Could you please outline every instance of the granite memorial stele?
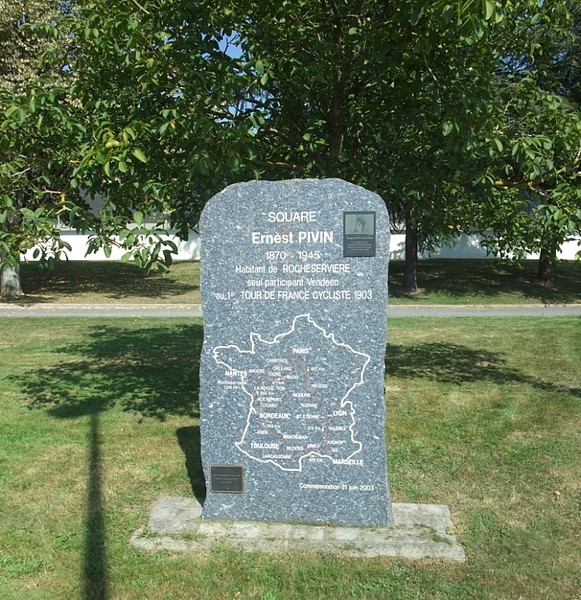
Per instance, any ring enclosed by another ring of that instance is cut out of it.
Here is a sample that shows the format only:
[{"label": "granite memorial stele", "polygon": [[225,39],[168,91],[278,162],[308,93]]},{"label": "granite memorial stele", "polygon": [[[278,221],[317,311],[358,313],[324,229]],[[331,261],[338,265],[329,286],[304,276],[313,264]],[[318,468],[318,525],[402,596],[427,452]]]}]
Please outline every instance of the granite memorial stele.
[{"label": "granite memorial stele", "polygon": [[387,330],[387,279],[390,225],[385,205],[380,196],[340,179],[242,183],[230,186],[207,202],[201,218],[201,282],[204,322],[204,336],[200,375],[201,451],[207,491],[202,517],[210,520],[288,522],[382,527],[392,524],[385,440],[384,361]]}]

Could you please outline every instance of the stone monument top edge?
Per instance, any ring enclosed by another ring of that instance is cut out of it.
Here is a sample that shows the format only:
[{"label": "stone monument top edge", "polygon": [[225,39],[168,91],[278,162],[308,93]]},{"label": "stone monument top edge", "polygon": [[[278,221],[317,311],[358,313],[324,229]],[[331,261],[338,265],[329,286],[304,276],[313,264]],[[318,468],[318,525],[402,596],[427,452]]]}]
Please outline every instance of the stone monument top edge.
[{"label": "stone monument top edge", "polygon": [[336,178],[302,178],[275,180],[271,180],[267,179],[242,181],[230,184],[210,198],[206,205],[210,203],[215,199],[228,194],[238,189],[257,187],[269,188],[282,187],[293,188],[303,186],[307,187],[314,185],[318,187],[327,186],[342,187],[346,189],[350,188],[354,191],[367,196],[375,196],[384,201],[379,194],[368,189],[359,184],[335,177]]}]

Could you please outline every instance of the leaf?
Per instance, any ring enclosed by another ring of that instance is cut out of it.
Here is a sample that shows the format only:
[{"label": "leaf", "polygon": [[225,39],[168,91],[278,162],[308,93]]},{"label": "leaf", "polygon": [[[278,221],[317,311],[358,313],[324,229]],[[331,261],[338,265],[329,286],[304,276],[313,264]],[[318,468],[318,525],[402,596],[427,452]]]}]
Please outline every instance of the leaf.
[{"label": "leaf", "polygon": [[445,121],[442,126],[442,132],[445,137],[446,137],[451,134],[454,129],[454,124],[450,121]]},{"label": "leaf", "polygon": [[164,260],[165,265],[171,265],[173,261],[173,254],[171,250],[167,249],[163,251]]},{"label": "leaf", "polygon": [[413,26],[417,25],[424,13],[425,7],[423,6],[419,6],[413,11],[411,18],[410,16],[410,21]]},{"label": "leaf", "polygon": [[497,153],[501,153],[503,150],[503,145],[500,139],[496,138],[492,138],[490,141],[493,148]]},{"label": "leaf", "polygon": [[484,0],[482,1],[483,7],[484,17],[486,21],[490,20],[494,15],[496,11],[496,7],[493,1],[491,0]]},{"label": "leaf", "polygon": [[126,162],[122,160],[120,161],[119,162],[119,166],[118,164],[119,169],[122,173],[126,173],[128,170],[128,166]]},{"label": "leaf", "polygon": [[144,163],[145,163],[149,160],[148,159],[143,151],[139,148],[134,148],[132,151],[133,155],[140,161]]},{"label": "leaf", "polygon": [[17,106],[11,106],[4,113],[7,118],[9,118],[17,111],[22,110]]},{"label": "leaf", "polygon": [[133,214],[133,218],[137,225],[142,225],[144,221],[144,216],[142,212],[140,211],[135,211]]}]

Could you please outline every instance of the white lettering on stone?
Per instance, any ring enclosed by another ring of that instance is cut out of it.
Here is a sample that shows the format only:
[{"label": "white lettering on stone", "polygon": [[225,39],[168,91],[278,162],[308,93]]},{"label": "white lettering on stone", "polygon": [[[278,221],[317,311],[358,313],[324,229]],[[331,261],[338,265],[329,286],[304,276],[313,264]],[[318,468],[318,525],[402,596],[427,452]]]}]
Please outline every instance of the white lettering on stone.
[{"label": "white lettering on stone", "polygon": [[290,419],[290,413],[280,413],[266,412],[263,412],[259,413],[259,418],[262,419]]},{"label": "white lettering on stone", "polygon": [[266,274],[266,266],[261,265],[257,266],[251,265],[253,266],[245,265],[235,265],[235,273],[240,274],[238,273],[247,274]]},{"label": "white lettering on stone", "polygon": [[315,490],[322,490],[337,491],[341,489],[341,486],[337,484],[318,484],[302,483],[298,484],[300,489]]},{"label": "white lettering on stone", "polygon": [[303,244],[310,243],[317,244],[333,243],[334,239],[334,231],[321,230],[323,231],[300,231],[298,234],[298,243]]},{"label": "white lettering on stone", "polygon": [[334,263],[330,264],[326,263],[316,263],[294,264],[282,264],[282,270],[284,274],[297,274],[310,273],[314,274],[323,273],[332,273],[336,274],[351,273],[351,265],[348,263]]},{"label": "white lettering on stone", "polygon": [[291,232],[283,234],[268,234],[257,232],[251,232],[251,243],[257,245],[289,244],[291,244],[294,242],[293,233]]},{"label": "white lettering on stone", "polygon": [[256,449],[266,449],[275,450],[279,449],[280,445],[281,444],[273,443],[265,443],[251,442],[251,448]]},{"label": "white lettering on stone", "polygon": [[287,223],[292,222],[314,222],[317,220],[316,211],[284,211],[274,212],[268,212],[267,218],[269,222]]}]

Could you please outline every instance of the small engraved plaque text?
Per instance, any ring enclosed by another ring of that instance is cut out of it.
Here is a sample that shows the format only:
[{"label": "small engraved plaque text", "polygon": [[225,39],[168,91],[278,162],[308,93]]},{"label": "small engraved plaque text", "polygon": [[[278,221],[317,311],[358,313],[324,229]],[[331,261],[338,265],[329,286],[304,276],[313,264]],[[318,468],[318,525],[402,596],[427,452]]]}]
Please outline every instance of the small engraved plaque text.
[{"label": "small engraved plaque text", "polygon": [[357,212],[344,212],[344,218],[343,257],[376,257],[376,212],[367,212],[359,211]]},{"label": "small engraved plaque text", "polygon": [[210,471],[211,493],[232,493],[239,494],[244,493],[243,476],[243,467],[238,465],[210,465]]}]

